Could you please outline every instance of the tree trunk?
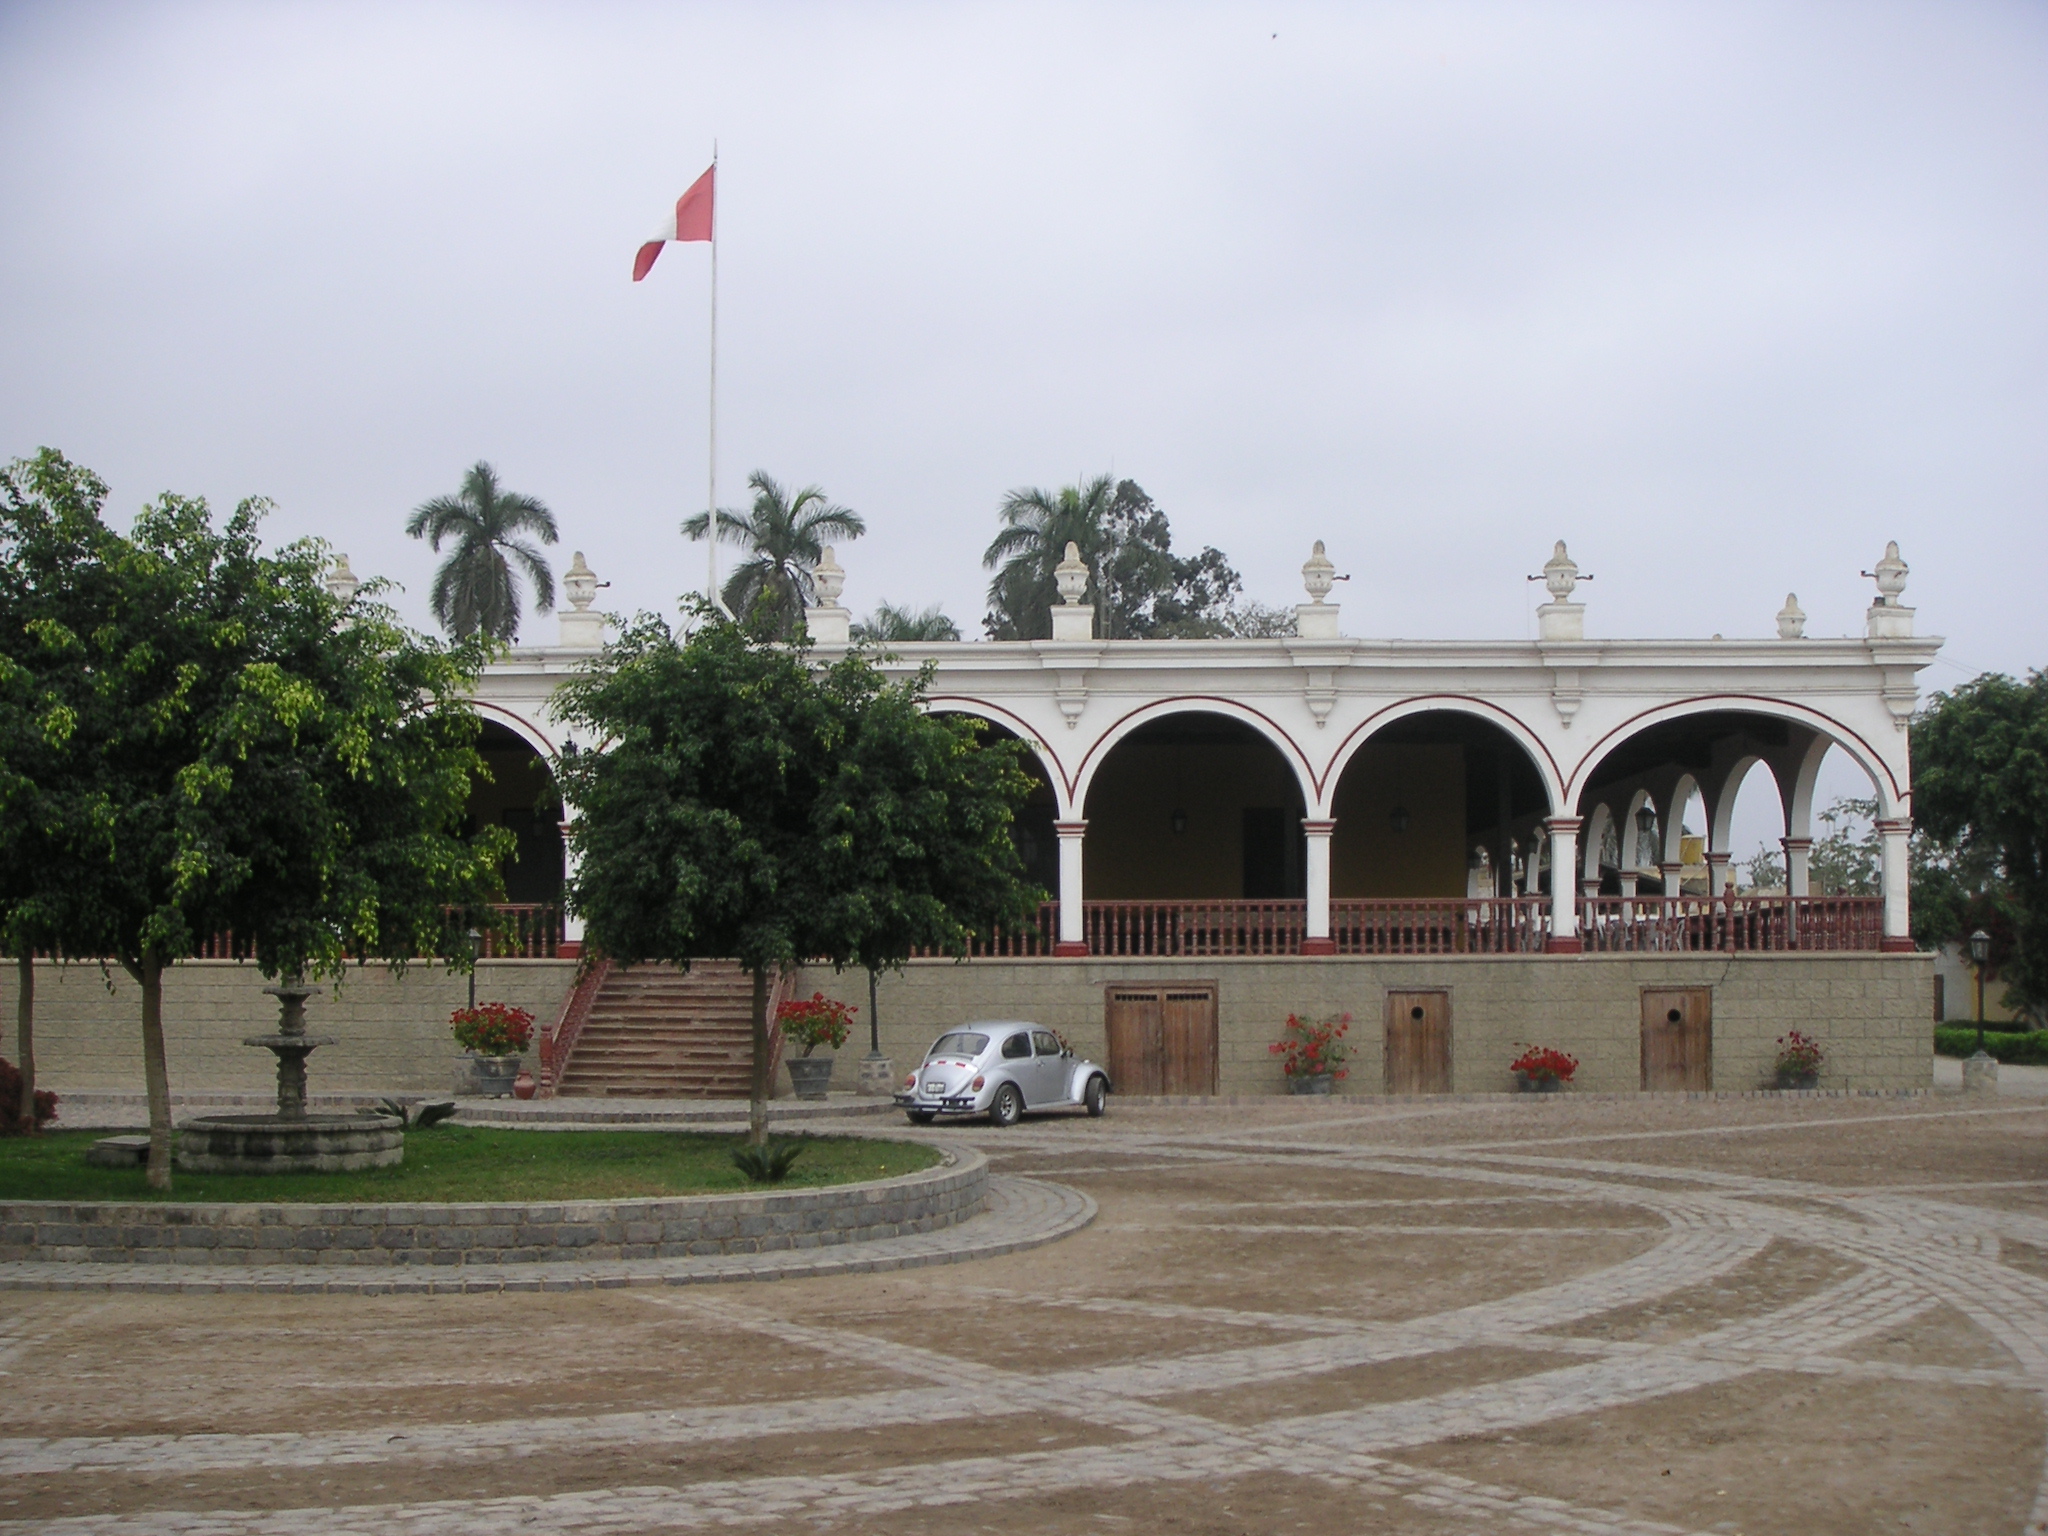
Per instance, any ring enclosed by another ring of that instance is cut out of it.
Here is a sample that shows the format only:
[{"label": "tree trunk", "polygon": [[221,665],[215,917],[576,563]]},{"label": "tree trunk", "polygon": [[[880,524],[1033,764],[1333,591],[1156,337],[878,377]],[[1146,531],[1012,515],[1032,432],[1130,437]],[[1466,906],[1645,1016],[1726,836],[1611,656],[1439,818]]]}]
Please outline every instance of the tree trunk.
[{"label": "tree trunk", "polygon": [[24,944],[18,961],[19,977],[17,1004],[17,1063],[20,1075],[20,1098],[18,1108],[18,1122],[21,1135],[36,1134],[35,1097],[36,1084],[33,1030],[34,975],[32,947]]},{"label": "tree trunk", "polygon": [[753,1054],[749,1116],[749,1144],[756,1147],[765,1145],[767,1103],[772,1089],[768,1018],[768,972],[764,967],[752,970],[752,1032]]},{"label": "tree trunk", "polygon": [[145,953],[138,964],[128,967],[140,986],[142,994],[142,1028],[150,1136],[146,1183],[151,1189],[168,1190],[172,1185],[172,1123],[162,1016],[162,961],[152,954]]}]

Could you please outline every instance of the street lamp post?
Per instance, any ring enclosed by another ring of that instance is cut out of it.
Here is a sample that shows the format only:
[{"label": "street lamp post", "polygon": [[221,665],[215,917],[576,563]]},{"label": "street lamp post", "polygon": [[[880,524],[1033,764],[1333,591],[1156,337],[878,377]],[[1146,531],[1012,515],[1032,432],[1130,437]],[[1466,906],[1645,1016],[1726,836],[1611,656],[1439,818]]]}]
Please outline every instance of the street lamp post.
[{"label": "street lamp post", "polygon": [[1977,1054],[1986,1055],[1984,993],[1985,972],[1990,952],[1991,939],[1986,931],[1980,928],[1970,935],[1969,944],[1975,976],[1977,1038]]},{"label": "street lamp post", "polygon": [[470,949],[471,965],[468,976],[468,1007],[473,1012],[476,1006],[476,966],[480,956],[483,934],[476,928],[472,927],[468,930],[467,937]]}]

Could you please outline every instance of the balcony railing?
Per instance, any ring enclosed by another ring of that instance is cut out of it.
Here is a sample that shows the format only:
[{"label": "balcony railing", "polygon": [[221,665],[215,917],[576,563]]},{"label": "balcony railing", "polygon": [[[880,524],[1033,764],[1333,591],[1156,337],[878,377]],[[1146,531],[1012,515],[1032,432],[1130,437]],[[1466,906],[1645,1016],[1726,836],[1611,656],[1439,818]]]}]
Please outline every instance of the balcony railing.
[{"label": "balcony railing", "polygon": [[1598,952],[1720,952],[1879,951],[1883,938],[1883,900],[1878,897],[1801,897],[1754,895],[1722,897],[1597,897],[1582,902],[1579,931],[1584,949]]},{"label": "balcony railing", "polygon": [[1156,902],[1126,901],[1084,903],[1083,933],[1092,955],[1118,957],[1282,956],[1298,954],[1306,932],[1306,903],[1301,901],[1210,900],[1206,901]]},{"label": "balcony railing", "polygon": [[1336,900],[1331,902],[1331,936],[1339,955],[1420,955],[1540,953],[1544,949],[1549,903],[1542,897],[1477,898],[1457,900]]}]

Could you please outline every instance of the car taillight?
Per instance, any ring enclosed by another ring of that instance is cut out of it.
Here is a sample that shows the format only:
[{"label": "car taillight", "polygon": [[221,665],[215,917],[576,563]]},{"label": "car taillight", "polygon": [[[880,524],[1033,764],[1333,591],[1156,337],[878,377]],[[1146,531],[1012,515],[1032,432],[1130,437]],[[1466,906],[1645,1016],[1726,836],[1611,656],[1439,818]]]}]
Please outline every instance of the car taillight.
[{"label": "car taillight", "polygon": [[971,1086],[973,1090],[978,1092],[984,1087],[986,1079],[982,1076],[977,1076],[973,1081]]},{"label": "car taillight", "polygon": [[914,1072],[905,1077],[904,1084],[905,1088],[914,1088],[917,1081],[916,1075]]}]

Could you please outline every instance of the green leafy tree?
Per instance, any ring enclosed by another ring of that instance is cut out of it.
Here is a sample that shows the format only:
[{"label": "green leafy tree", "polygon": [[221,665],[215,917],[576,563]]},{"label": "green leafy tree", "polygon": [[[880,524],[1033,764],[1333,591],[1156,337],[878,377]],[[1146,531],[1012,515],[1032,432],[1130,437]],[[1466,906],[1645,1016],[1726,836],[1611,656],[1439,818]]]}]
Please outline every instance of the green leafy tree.
[{"label": "green leafy tree", "polygon": [[917,947],[964,955],[971,934],[1027,916],[1042,893],[1025,885],[1008,828],[1031,787],[1011,743],[983,741],[977,723],[921,713],[926,677],[890,685],[858,650],[819,672],[801,650],[761,642],[735,625],[700,614],[706,621],[685,642],[657,617],[642,614],[563,695],[564,715],[607,745],[564,764],[562,793],[578,808],[571,835],[578,858],[568,894],[592,941],[619,962],[687,965],[701,958],[734,958],[752,977],[753,1062],[750,1139],[764,1142],[769,1081],[768,997],[775,974],[802,961],[877,967],[899,964]]},{"label": "green leafy tree", "polygon": [[865,621],[851,626],[855,641],[910,643],[944,641],[958,641],[961,637],[957,625],[936,605],[918,611],[884,602]]},{"label": "green leafy tree", "polygon": [[1954,888],[1945,895],[1958,901],[1958,910],[1946,915],[1938,903],[1931,916],[1957,923],[1972,920],[1965,909],[1972,903],[1988,932],[2009,924],[2011,951],[1998,966],[2012,1006],[2038,1017],[2048,1000],[2048,676],[2037,670],[2021,681],[2002,674],[1986,674],[1948,693],[1937,693],[1912,730],[1915,818],[1928,837],[1951,848]]},{"label": "green leafy tree", "polygon": [[[858,538],[866,528],[857,512],[830,502],[822,488],[810,484],[789,495],[767,472],[756,470],[748,479],[755,496],[748,512],[725,508],[718,510],[717,538],[740,545],[748,554],[726,583],[722,595],[728,611],[751,629],[773,639],[794,640],[803,622],[804,609],[815,596],[814,572],[828,540]],[[683,521],[683,532],[693,540],[705,537],[711,519],[702,511]]]},{"label": "green leafy tree", "polygon": [[531,538],[551,546],[559,538],[552,512],[536,498],[502,489],[492,465],[480,460],[465,475],[460,493],[430,499],[415,510],[405,529],[410,536],[425,539],[437,554],[447,539],[455,546],[435,574],[430,593],[431,610],[447,632],[458,639],[478,635],[507,644],[517,638],[524,599],[514,565],[524,568],[533,585],[537,608],[544,613],[553,609],[555,594],[551,569]]},{"label": "green leafy tree", "polygon": [[1814,839],[1809,856],[1809,890],[1820,895],[1873,896],[1881,892],[1882,844],[1874,825],[1877,808],[1875,799],[1843,797],[1818,814],[1822,834]]},{"label": "green leafy tree", "polygon": [[[488,900],[511,839],[499,828],[469,840],[459,831],[473,773],[484,771],[474,744],[479,725],[465,699],[486,654],[481,638],[446,648],[411,634],[366,589],[345,607],[324,590],[325,549],[303,541],[266,556],[257,539],[264,503],[247,501],[217,530],[204,501],[165,495],[144,509],[125,538],[100,520],[100,488],[46,452],[33,473],[17,465],[0,542],[33,555],[63,606],[42,631],[47,647],[82,658],[65,762],[54,791],[74,812],[61,833],[69,874],[52,909],[66,952],[112,956],[138,985],[151,1126],[150,1184],[170,1187],[171,1121],[163,1026],[163,972],[217,934],[232,930],[267,976],[340,975],[346,960],[392,959],[445,952],[445,909]],[[68,472],[71,504],[51,505]]]},{"label": "green leafy tree", "polygon": [[1135,481],[1104,476],[1052,492],[1031,486],[1010,491],[998,512],[1004,525],[985,553],[984,566],[996,572],[988,591],[987,633],[994,639],[1039,639],[1051,634],[1051,609],[1058,600],[1055,570],[1071,541],[1091,573],[1089,598],[1096,610],[1095,633],[1110,639],[1195,637],[1279,632],[1274,611],[1238,604],[1242,580],[1220,551],[1207,547],[1191,558],[1173,555],[1168,517]]}]

